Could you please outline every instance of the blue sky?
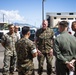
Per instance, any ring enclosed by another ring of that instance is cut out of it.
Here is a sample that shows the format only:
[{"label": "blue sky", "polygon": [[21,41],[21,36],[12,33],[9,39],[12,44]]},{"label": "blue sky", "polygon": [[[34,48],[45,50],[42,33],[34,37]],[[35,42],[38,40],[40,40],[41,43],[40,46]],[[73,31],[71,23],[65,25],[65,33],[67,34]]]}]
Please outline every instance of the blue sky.
[{"label": "blue sky", "polygon": [[[0,0],[0,10],[3,10],[0,12],[4,12],[3,13],[8,11],[9,12],[13,11],[12,12],[12,13],[10,13],[10,16],[8,12],[8,19],[13,22],[14,21],[15,22],[16,21],[17,23],[17,19],[20,18],[18,22],[23,22],[28,23],[34,25],[36,25],[38,28],[41,24],[42,18],[42,0]],[[76,0],[45,0],[44,6],[45,12],[44,10],[45,14],[45,19],[46,17],[46,13],[49,12],[76,12]],[[11,17],[11,14],[13,17],[12,18],[16,17],[15,20],[15,21],[10,19],[9,17]],[[5,13],[5,14],[7,18],[7,13]],[[13,12],[15,13],[13,14],[12,15]],[[17,16],[14,16],[15,15]],[[22,21],[23,20],[25,21]]]}]

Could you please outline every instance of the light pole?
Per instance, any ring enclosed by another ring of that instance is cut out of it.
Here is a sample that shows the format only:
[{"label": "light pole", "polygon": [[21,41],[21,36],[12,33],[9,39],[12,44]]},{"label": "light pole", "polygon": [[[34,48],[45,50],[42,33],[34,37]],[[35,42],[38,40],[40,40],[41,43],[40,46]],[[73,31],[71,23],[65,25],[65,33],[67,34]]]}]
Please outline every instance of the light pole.
[{"label": "light pole", "polygon": [[44,19],[44,1],[46,0],[42,0],[42,22]]},{"label": "light pole", "polygon": [[3,14],[3,24],[4,22],[4,15],[6,14]]}]

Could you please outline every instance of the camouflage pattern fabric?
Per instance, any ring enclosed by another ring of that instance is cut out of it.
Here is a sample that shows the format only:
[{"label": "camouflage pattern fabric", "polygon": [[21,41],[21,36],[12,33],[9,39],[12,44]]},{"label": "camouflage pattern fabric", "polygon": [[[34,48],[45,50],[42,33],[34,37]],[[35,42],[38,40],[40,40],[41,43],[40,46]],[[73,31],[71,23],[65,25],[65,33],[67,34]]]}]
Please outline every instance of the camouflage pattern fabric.
[{"label": "camouflage pattern fabric", "polygon": [[17,66],[19,75],[34,75],[34,71],[33,68],[34,70],[33,57],[31,51],[35,49],[36,48],[34,44],[31,40],[25,38],[21,38],[16,44],[17,58],[18,58],[17,63],[18,63]]},{"label": "camouflage pattern fabric", "polygon": [[11,35],[8,33],[4,35],[3,34],[1,41],[3,43],[4,43],[5,50],[4,53],[4,61],[3,74],[9,75],[6,73],[9,73],[9,69],[11,73],[11,70],[13,73],[15,65],[16,64],[17,56],[15,48],[15,42],[17,42],[18,38],[15,34],[15,33]]},{"label": "camouflage pattern fabric", "polygon": [[51,56],[47,53],[48,54],[44,53],[46,54],[43,53],[42,55],[38,56],[38,60],[39,64],[38,67],[39,65],[38,74],[42,74],[43,70],[43,66],[45,58],[46,58],[47,68],[47,74],[51,74],[52,70],[52,61],[53,57]]},{"label": "camouflage pattern fabric", "polygon": [[4,54],[6,55],[13,56],[13,54],[16,54],[15,47],[15,42],[17,42],[18,38],[15,33],[11,35],[9,34],[11,33],[6,33],[8,34],[3,35],[1,39],[1,43],[2,41],[5,45],[4,48],[5,46],[5,50]]},{"label": "camouflage pattern fabric", "polygon": [[52,70],[52,63],[51,62],[53,58],[54,57],[49,55],[50,51],[53,47],[53,35],[54,35],[53,31],[49,28],[48,28],[45,30],[43,30],[42,28],[38,30],[36,34],[36,39],[37,37],[36,43],[38,50],[40,50],[42,53],[42,55],[38,56],[39,67],[38,74],[40,74],[41,75],[43,70],[43,65],[45,57],[46,58],[47,68],[47,74],[50,75]]},{"label": "camouflage pattern fabric", "polygon": [[43,53],[49,53],[50,49],[53,47],[53,43],[52,42],[54,33],[53,32],[50,28],[48,28],[45,30],[43,30],[42,28],[38,30],[36,34],[37,42],[36,40],[37,48]]}]

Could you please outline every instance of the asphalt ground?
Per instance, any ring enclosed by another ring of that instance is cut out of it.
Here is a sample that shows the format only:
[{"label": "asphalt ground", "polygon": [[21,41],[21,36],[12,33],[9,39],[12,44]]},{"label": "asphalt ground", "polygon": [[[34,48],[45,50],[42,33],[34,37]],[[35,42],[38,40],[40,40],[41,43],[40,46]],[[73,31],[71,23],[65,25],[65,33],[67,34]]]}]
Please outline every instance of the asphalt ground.
[{"label": "asphalt ground", "polygon": [[[0,43],[0,75],[2,75],[2,69],[3,65],[4,53],[4,49]],[[33,61],[34,63],[35,75],[39,75],[37,74],[38,68],[38,63],[37,58],[34,58]],[[46,64],[47,66],[46,61],[45,59],[44,64],[44,66],[42,67],[44,67],[42,75],[47,75]],[[53,67],[56,67],[55,66],[55,56],[52,62]],[[14,75],[18,75],[18,74],[17,70],[15,73],[14,71]],[[52,73],[51,75],[57,75],[53,73]],[[56,68],[54,68],[54,69],[55,69]]]}]

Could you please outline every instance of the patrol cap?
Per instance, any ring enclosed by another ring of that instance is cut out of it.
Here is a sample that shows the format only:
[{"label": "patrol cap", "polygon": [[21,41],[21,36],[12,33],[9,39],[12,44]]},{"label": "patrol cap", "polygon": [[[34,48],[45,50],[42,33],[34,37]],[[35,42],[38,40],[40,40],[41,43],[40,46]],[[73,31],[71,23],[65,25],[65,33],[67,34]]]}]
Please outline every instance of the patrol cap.
[{"label": "patrol cap", "polygon": [[62,21],[58,23],[60,24],[59,25],[66,27],[68,27],[69,23],[66,21]]}]

